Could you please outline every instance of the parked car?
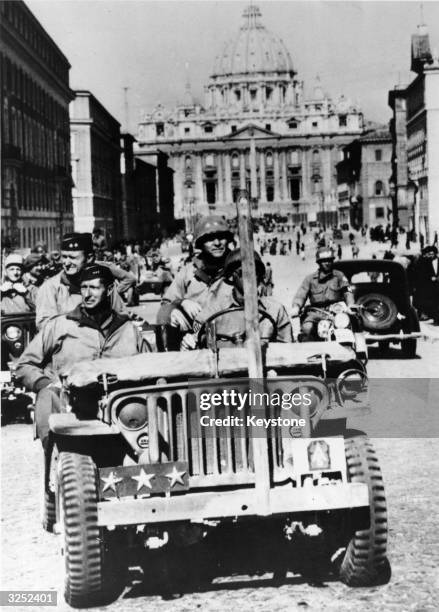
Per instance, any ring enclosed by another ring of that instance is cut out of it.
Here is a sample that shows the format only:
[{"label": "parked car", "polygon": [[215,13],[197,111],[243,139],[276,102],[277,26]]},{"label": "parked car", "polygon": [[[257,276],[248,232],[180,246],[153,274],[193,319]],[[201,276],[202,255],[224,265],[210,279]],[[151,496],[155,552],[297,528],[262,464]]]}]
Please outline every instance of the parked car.
[{"label": "parked car", "polygon": [[1,368],[0,381],[2,412],[2,422],[18,417],[23,417],[28,421],[32,414],[27,410],[27,406],[32,404],[32,400],[28,393],[22,387],[17,385],[14,376],[15,364],[36,332],[35,319],[35,313],[29,312],[6,315],[2,315],[1,320]]},{"label": "parked car", "polygon": [[360,311],[366,333],[366,340],[368,344],[378,343],[379,347],[384,351],[391,342],[400,344],[403,353],[408,357],[415,357],[417,347],[417,340],[421,335],[419,321],[417,313],[411,302],[407,270],[399,263],[387,260],[344,260],[336,262],[335,267],[345,274],[353,288],[356,303],[362,307]]},{"label": "parked car", "polygon": [[[384,583],[390,578],[386,552],[387,529],[384,488],[376,455],[367,437],[349,437],[345,422],[352,404],[362,406],[360,396],[367,391],[367,376],[354,351],[335,342],[317,343],[270,343],[264,352],[265,379],[259,382],[266,392],[309,394],[309,401],[290,408],[271,405],[257,415],[269,418],[303,418],[303,426],[260,427],[246,419],[254,414],[248,405],[239,413],[224,402],[206,409],[202,404],[204,393],[247,392],[252,383],[248,377],[249,357],[246,347],[215,348],[215,335],[207,332],[208,348],[182,353],[175,351],[137,355],[128,359],[97,360],[75,365],[64,379],[63,412],[50,416],[50,444],[45,459],[45,528],[61,534],[66,570],[65,600],[74,607],[97,606],[117,597],[123,587],[124,565],[132,552],[145,557],[153,546],[187,546],[219,536],[230,527],[240,531],[244,551],[249,527],[262,533],[269,529],[282,544],[279,553],[292,568],[309,554],[294,555],[295,546],[305,546],[310,555],[317,535],[324,546],[319,548],[321,563],[351,587]],[[242,415],[243,423],[217,424],[216,419]],[[205,431],[201,417],[213,418],[211,428]]]}]

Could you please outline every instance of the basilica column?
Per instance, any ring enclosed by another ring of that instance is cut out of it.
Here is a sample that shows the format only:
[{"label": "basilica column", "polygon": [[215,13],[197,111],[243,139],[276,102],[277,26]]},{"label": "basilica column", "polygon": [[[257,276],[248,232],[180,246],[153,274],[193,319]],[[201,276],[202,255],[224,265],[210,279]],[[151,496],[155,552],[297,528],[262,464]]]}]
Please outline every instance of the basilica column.
[{"label": "basilica column", "polygon": [[231,159],[229,153],[223,153],[223,157],[225,172],[225,194],[224,196],[225,204],[230,205],[233,201],[232,189],[231,174]]},{"label": "basilica column", "polygon": [[311,180],[310,175],[309,158],[310,150],[306,147],[302,152],[302,189],[303,199],[310,202],[311,194]]},{"label": "basilica column", "polygon": [[282,185],[283,199],[286,201],[290,199],[289,196],[288,190],[287,171],[287,154],[284,150],[281,154],[282,181]]},{"label": "basilica column", "polygon": [[217,160],[217,171],[218,193],[218,203],[219,205],[223,205],[224,201],[223,176],[223,172],[222,157],[221,153],[216,154]]},{"label": "basilica column", "polygon": [[202,173],[202,160],[200,154],[195,154],[195,194],[197,211],[201,214],[206,214],[207,206],[204,194],[203,180]]},{"label": "basilica column", "polygon": [[250,147],[250,164],[251,186],[251,191],[250,196],[253,198],[257,198],[258,196],[257,180],[256,157],[256,150],[254,138],[251,138]]},{"label": "basilica column", "polygon": [[274,202],[278,204],[281,198],[280,189],[280,184],[279,161],[279,152],[276,148],[273,153],[274,187]]},{"label": "basilica column", "polygon": [[246,174],[245,157],[245,153],[244,151],[240,151],[240,189],[244,190],[245,188],[246,190]]},{"label": "basilica column", "polygon": [[260,202],[265,205],[267,201],[266,196],[266,190],[265,159],[265,155],[264,151],[261,151],[259,156],[260,162],[259,166],[260,172],[260,179],[261,193]]}]

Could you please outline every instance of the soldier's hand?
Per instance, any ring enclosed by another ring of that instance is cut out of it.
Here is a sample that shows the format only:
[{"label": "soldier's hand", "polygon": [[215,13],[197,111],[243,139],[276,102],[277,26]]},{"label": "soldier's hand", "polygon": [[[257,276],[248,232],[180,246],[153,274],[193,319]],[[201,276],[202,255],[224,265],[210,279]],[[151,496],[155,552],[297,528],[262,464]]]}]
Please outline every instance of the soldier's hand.
[{"label": "soldier's hand", "polygon": [[190,318],[195,319],[195,318],[200,311],[201,309],[201,305],[196,302],[192,300],[188,299],[184,299],[181,304],[181,306],[189,316]]},{"label": "soldier's hand", "polygon": [[196,347],[196,334],[186,333],[181,342],[181,350],[185,351],[190,350],[194,350]]},{"label": "soldier's hand", "polygon": [[180,328],[183,331],[189,331],[191,327],[190,323],[183,313],[177,308],[175,308],[171,311],[170,320],[171,326]]},{"label": "soldier's hand", "polygon": [[295,317],[299,316],[300,312],[300,307],[297,305],[293,305],[291,311],[290,316],[294,318]]}]

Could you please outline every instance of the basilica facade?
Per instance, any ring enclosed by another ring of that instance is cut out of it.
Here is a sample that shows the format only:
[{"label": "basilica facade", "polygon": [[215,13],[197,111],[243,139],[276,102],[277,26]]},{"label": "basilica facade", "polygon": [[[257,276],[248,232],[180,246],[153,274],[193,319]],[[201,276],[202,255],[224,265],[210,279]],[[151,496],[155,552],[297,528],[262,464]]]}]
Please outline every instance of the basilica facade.
[{"label": "basilica facade", "polygon": [[191,224],[197,214],[215,213],[230,217],[235,216],[235,201],[240,189],[247,189],[259,214],[270,213],[291,214],[295,221],[316,221],[335,222],[337,213],[337,180],[336,165],[342,158],[343,147],[364,132],[362,112],[343,96],[334,102],[323,90],[318,78],[311,88],[312,94],[306,97],[303,82],[299,79],[284,41],[264,28],[259,8],[251,4],[243,13],[243,22],[236,36],[226,44],[215,59],[212,73],[205,88],[204,106],[194,100],[187,83],[184,102],[171,110],[158,105],[151,113],[143,116],[138,129],[136,154],[146,159],[160,151],[169,155],[169,165],[174,169],[175,216]]}]

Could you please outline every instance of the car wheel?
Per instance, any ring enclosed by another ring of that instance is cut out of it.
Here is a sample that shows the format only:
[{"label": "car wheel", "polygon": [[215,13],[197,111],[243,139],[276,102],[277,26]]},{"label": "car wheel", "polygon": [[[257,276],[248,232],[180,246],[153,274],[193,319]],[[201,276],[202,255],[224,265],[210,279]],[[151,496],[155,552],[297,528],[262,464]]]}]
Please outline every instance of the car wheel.
[{"label": "car wheel", "polygon": [[416,356],[417,346],[417,340],[414,338],[407,338],[409,339],[402,340],[401,343],[401,348],[403,353],[405,357],[409,358],[413,358]]},{"label": "car wheel", "polygon": [[64,534],[64,546],[66,577],[65,584],[65,601],[74,608],[104,605],[115,600],[121,591],[120,550],[118,559],[104,529],[98,526],[97,504],[98,500],[98,476],[96,466],[91,457],[63,451],[59,458],[59,481],[58,498],[61,527]]},{"label": "car wheel", "polygon": [[387,583],[390,579],[390,567],[386,556],[387,542],[387,514],[384,487],[380,467],[374,450],[369,440],[364,437],[344,440],[349,482],[367,483],[369,491],[369,520],[367,528],[355,531],[348,542],[345,554],[339,568],[340,579],[348,586],[358,587],[378,585]]},{"label": "car wheel", "polygon": [[371,293],[360,297],[357,301],[357,303],[365,308],[360,311],[365,328],[372,331],[383,330],[392,326],[397,319],[398,311],[396,305],[392,299],[383,294],[375,293]]}]

